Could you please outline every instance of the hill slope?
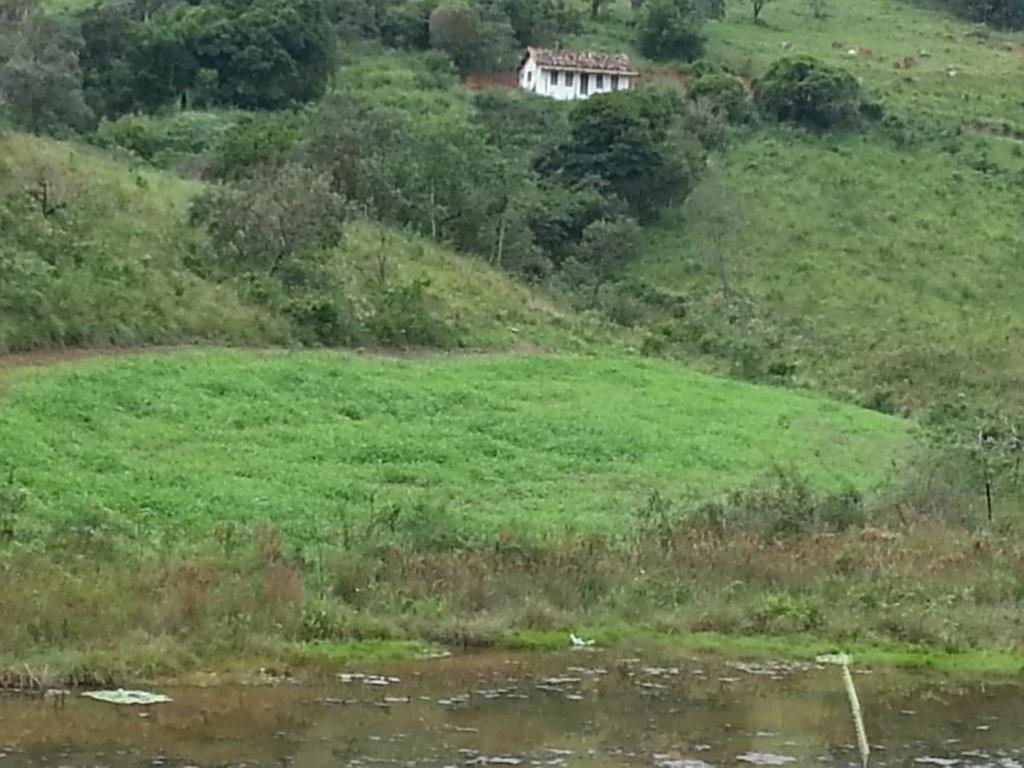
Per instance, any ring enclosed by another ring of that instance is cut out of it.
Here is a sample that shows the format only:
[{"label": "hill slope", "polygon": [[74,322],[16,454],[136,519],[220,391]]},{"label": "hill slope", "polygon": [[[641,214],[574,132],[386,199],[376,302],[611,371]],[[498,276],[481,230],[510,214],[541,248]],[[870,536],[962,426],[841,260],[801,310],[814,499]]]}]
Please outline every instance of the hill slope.
[{"label": "hill slope", "polygon": [[140,168],[131,168],[89,148],[20,134],[0,132],[0,271],[0,352],[49,346],[158,343],[202,339],[242,342],[287,339],[286,327],[262,311],[242,305],[230,288],[206,283],[184,266],[193,234],[184,223],[187,204],[200,185]]},{"label": "hill slope", "polygon": [[[195,250],[203,248],[203,234],[188,224],[188,203],[205,185],[122,160],[90,147],[9,132],[0,136],[0,353],[56,346],[137,345],[206,341],[239,344],[276,344],[296,339],[290,318],[246,301],[234,284],[212,282],[190,267]],[[477,259],[460,255],[426,239],[356,219],[347,226],[345,241],[330,257],[331,268],[348,298],[372,314],[372,296],[382,278],[388,288],[422,283],[429,316],[451,328],[451,342],[458,345],[477,346],[532,344],[574,346],[579,338],[608,337],[597,324],[579,320],[551,301]]]},{"label": "hill slope", "polygon": [[[763,359],[748,367],[759,377],[769,369],[789,371],[794,381],[886,409],[925,409],[966,396],[968,402],[1019,411],[1024,401],[1017,382],[1024,371],[1019,310],[1024,273],[1019,215],[1024,198],[1024,146],[1015,138],[1024,122],[1024,106],[1013,87],[1024,69],[1024,56],[1012,36],[978,36],[980,29],[911,3],[829,3],[827,18],[816,21],[801,0],[780,0],[765,7],[766,27],[750,23],[748,3],[731,3],[726,21],[708,24],[710,55],[755,76],[784,53],[781,44],[842,66],[857,76],[884,104],[889,116],[883,124],[860,131],[820,136],[784,127],[762,126],[739,130],[731,144],[713,157],[713,175],[735,193],[739,209],[734,230],[726,235],[727,264],[741,308],[722,301],[712,257],[716,245],[680,210],[652,230],[636,273],[691,299],[699,318],[677,335],[705,340],[689,346],[686,354],[711,354],[738,370],[752,346]],[[730,325],[731,343],[718,343],[700,328],[703,319],[710,326]],[[915,58],[910,70],[893,66],[907,57]],[[745,327],[731,319],[738,313],[750,320]]]},{"label": "hill slope", "polygon": [[530,535],[571,531],[623,531],[651,493],[704,497],[758,480],[774,466],[795,469],[819,489],[874,488],[907,446],[907,426],[900,420],[802,395],[704,376],[672,364],[633,359],[538,356],[434,356],[400,360],[322,353],[249,353],[207,352],[95,361],[55,368],[17,371],[5,378],[0,428],[8,471],[34,495],[34,524],[83,525],[140,536],[205,539],[217,524],[270,522],[295,538],[311,539],[374,519],[473,538],[506,530]]}]

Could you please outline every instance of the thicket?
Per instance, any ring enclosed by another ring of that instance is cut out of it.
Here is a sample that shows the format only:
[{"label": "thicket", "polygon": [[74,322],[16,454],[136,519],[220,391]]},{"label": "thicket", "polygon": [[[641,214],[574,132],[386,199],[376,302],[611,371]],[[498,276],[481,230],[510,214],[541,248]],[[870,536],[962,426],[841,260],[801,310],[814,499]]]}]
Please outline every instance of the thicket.
[{"label": "thicket", "polygon": [[757,103],[763,112],[781,121],[789,121],[820,129],[829,129],[852,124],[866,114],[874,116],[878,108],[866,103],[862,95],[860,85],[854,77],[843,70],[807,56],[784,58],[776,61],[754,85]]},{"label": "thicket", "polygon": [[697,58],[703,53],[705,40],[701,32],[701,24],[710,15],[718,15],[723,9],[694,0],[648,0],[644,5],[638,28],[638,42],[640,50],[651,59],[681,59],[689,61]]},{"label": "thicket", "polygon": [[939,0],[939,4],[945,6],[953,12],[967,19],[999,27],[1018,29],[1024,26],[1024,1],[1020,0]]}]

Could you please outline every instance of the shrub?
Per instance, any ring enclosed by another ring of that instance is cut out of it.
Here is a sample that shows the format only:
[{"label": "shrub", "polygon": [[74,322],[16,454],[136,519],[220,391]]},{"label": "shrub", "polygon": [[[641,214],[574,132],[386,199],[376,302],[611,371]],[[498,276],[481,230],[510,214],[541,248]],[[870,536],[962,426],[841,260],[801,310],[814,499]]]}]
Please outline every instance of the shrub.
[{"label": "shrub", "polygon": [[688,60],[698,58],[704,50],[704,38],[700,33],[701,11],[692,0],[652,0],[647,5],[639,27],[639,47],[644,55],[654,59],[682,58]]},{"label": "shrub", "polygon": [[284,308],[295,324],[303,343],[329,346],[353,343],[356,338],[358,328],[349,311],[336,298],[315,295],[293,297],[286,302]]},{"label": "shrub", "polygon": [[184,157],[203,155],[221,143],[226,135],[234,128],[238,118],[235,114],[200,111],[175,112],[168,116],[129,115],[113,120],[103,120],[97,130],[93,141],[105,148],[120,147],[159,167],[168,168]]},{"label": "shrub", "polygon": [[784,58],[775,62],[764,77],[755,83],[756,102],[764,113],[778,120],[798,123],[816,128],[827,129],[856,121],[861,114],[861,99],[860,86],[854,76],[810,57],[801,56]]},{"label": "shrub", "polygon": [[379,343],[396,346],[432,346],[443,347],[452,346],[454,342],[454,331],[446,323],[434,316],[430,309],[426,289],[430,285],[426,281],[418,280],[407,284],[387,287],[373,298],[374,312],[367,322],[368,329]]},{"label": "shrub", "polygon": [[687,92],[689,99],[694,102],[702,100],[722,110],[732,122],[743,122],[749,119],[752,111],[750,101],[746,91],[741,82],[732,75],[725,73],[709,73],[690,81]]},{"label": "shrub", "polygon": [[192,223],[205,227],[210,237],[213,257],[210,266],[226,275],[251,280],[268,277],[290,287],[318,283],[318,267],[326,250],[340,242],[346,210],[345,201],[331,190],[327,177],[303,166],[293,164],[280,169],[265,169],[260,175],[236,184],[211,188],[193,200],[190,212]]},{"label": "shrub", "polygon": [[297,113],[248,115],[224,131],[221,140],[215,150],[211,173],[220,179],[237,180],[249,176],[263,167],[279,165],[300,140],[302,132],[302,115]]},{"label": "shrub", "polygon": [[507,16],[497,9],[445,5],[437,7],[431,14],[429,20],[429,33],[431,46],[449,54],[459,70],[465,73],[474,70],[495,71],[510,67],[517,57],[517,45],[514,32]]}]

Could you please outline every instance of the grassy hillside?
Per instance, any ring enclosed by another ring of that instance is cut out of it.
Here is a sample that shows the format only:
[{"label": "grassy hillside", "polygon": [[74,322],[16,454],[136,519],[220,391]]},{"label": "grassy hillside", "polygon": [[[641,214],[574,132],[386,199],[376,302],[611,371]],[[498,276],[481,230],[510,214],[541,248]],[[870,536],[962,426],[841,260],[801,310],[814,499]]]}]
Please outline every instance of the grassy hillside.
[{"label": "grassy hillside", "polygon": [[[751,23],[751,2],[729,2],[727,20],[709,25],[709,54],[755,75],[765,71],[770,63],[784,53],[782,43],[789,43],[793,53],[807,54],[843,65],[897,111],[919,113],[956,124],[977,120],[1005,120],[1024,124],[1024,104],[1013,94],[1024,65],[1023,34],[999,33],[954,18],[921,2],[874,0],[859,0],[850,3],[826,2],[827,16],[814,20],[807,0],[776,0],[767,5],[763,14],[764,26]],[[915,60],[909,69],[895,68],[908,57]],[[946,73],[950,66],[958,71],[954,78]],[[854,50],[866,49],[863,54],[849,55]]]},{"label": "grassy hillside", "polygon": [[[746,220],[729,238],[729,268],[736,292],[756,305],[783,340],[773,357],[796,366],[795,380],[812,387],[851,393],[862,400],[922,407],[966,393],[981,400],[1024,406],[1017,383],[1024,369],[1020,343],[1024,272],[1019,256],[1024,239],[1018,223],[1024,189],[1007,182],[1007,172],[986,172],[968,167],[961,156],[928,148],[898,148],[877,137],[818,138],[777,133],[747,138],[718,160],[722,178],[743,196]],[[681,211],[653,230],[639,272],[659,283],[690,294],[716,296],[719,289],[706,247]]]},{"label": "grassy hillside", "polygon": [[[126,345],[209,341],[243,344],[287,343],[296,337],[289,318],[246,302],[233,284],[208,281],[189,266],[195,251],[203,247],[203,234],[188,224],[188,205],[205,184],[151,169],[83,145],[6,132],[0,134],[0,200],[7,202],[7,225],[0,227],[0,254],[9,255],[0,268],[10,270],[0,295],[0,352],[57,346]],[[429,317],[450,329],[449,338],[454,345],[481,346],[530,344],[568,346],[609,337],[599,324],[578,320],[549,300],[479,260],[457,254],[429,240],[356,219],[349,224],[344,242],[329,258],[331,269],[348,299],[372,315],[375,291],[422,282]],[[44,188],[51,211],[44,213],[41,198]]]},{"label": "grassy hillside", "polygon": [[46,346],[125,343],[147,344],[200,339],[244,342],[287,339],[288,331],[281,322],[256,309],[244,306],[230,287],[210,285],[184,266],[194,235],[185,224],[187,203],[199,186],[171,176],[125,165],[86,147],[8,132],[0,134],[0,199],[5,205],[0,237],[5,282],[0,288],[0,352]]},{"label": "grassy hillside", "polygon": [[245,353],[209,352],[100,360],[53,369],[15,371],[5,377],[0,426],[6,468],[33,496],[33,513],[24,525],[92,526],[134,536],[202,540],[219,524],[267,522],[298,538],[310,539],[395,515],[401,524],[470,539],[504,530],[527,535],[573,531],[622,531],[651,494],[704,497],[754,482],[774,467],[797,470],[819,489],[872,488],[885,479],[907,444],[907,426],[898,420],[806,396],[703,376],[671,364],[633,359],[538,356],[434,356],[397,360],[322,353]]},{"label": "grassy hillside", "polygon": [[[781,43],[849,69],[884,103],[889,117],[882,126],[825,136],[765,125],[738,131],[730,145],[712,157],[713,173],[735,193],[740,210],[726,240],[729,270],[744,313],[754,318],[742,331],[730,317],[738,310],[724,307],[711,255],[715,247],[680,210],[649,231],[648,246],[634,272],[690,299],[697,312],[732,326],[732,347],[706,340],[688,346],[686,355],[709,353],[739,370],[744,349],[753,344],[766,359],[754,376],[773,365],[792,372],[792,380],[883,408],[924,408],[959,399],[1012,410],[1024,407],[1017,381],[1024,369],[1019,319],[1022,237],[1018,219],[1024,197],[1024,147],[1013,136],[1024,120],[1024,107],[1013,86],[1024,68],[1024,55],[1012,38],[978,37],[979,29],[915,4],[875,2],[829,3],[827,18],[816,21],[801,0],[779,0],[766,6],[763,26],[751,23],[748,3],[730,3],[727,20],[708,24],[709,55],[755,77],[782,54]],[[701,318],[674,335],[701,338]],[[916,59],[911,69],[896,69],[893,63],[908,56]],[[844,49],[864,47],[872,53],[850,56]]]},{"label": "grassy hillside", "polygon": [[[766,5],[759,24],[753,24],[750,0],[728,0],[726,18],[706,23],[707,57],[726,64],[744,76],[756,78],[776,59],[789,53],[810,55],[843,66],[898,111],[926,115],[955,124],[979,120],[1024,124],[1024,105],[1013,94],[1024,64],[1024,33],[1000,32],[964,22],[918,1],[858,0],[852,3],[826,2],[826,17],[815,19],[807,0],[774,0]],[[605,5],[598,20],[587,19],[585,33],[573,37],[568,46],[627,52],[647,71],[669,70],[673,65],[649,61],[638,53],[630,3],[619,0]],[[906,58],[915,59],[908,70],[901,67]],[[953,78],[946,71],[951,67],[958,71]]]}]

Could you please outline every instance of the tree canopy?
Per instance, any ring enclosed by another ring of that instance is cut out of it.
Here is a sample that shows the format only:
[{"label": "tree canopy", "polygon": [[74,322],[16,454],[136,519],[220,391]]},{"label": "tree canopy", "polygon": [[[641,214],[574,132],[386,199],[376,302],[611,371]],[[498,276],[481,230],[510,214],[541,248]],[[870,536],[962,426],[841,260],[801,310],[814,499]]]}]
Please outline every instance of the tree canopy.
[{"label": "tree canopy", "polygon": [[676,141],[679,133],[674,134],[677,103],[674,94],[652,91],[620,91],[577,103],[570,115],[570,138],[541,158],[537,167],[541,172],[554,176],[571,185],[590,179],[598,180],[619,197],[642,219],[650,219],[663,206],[685,195],[694,174],[692,146]]}]

